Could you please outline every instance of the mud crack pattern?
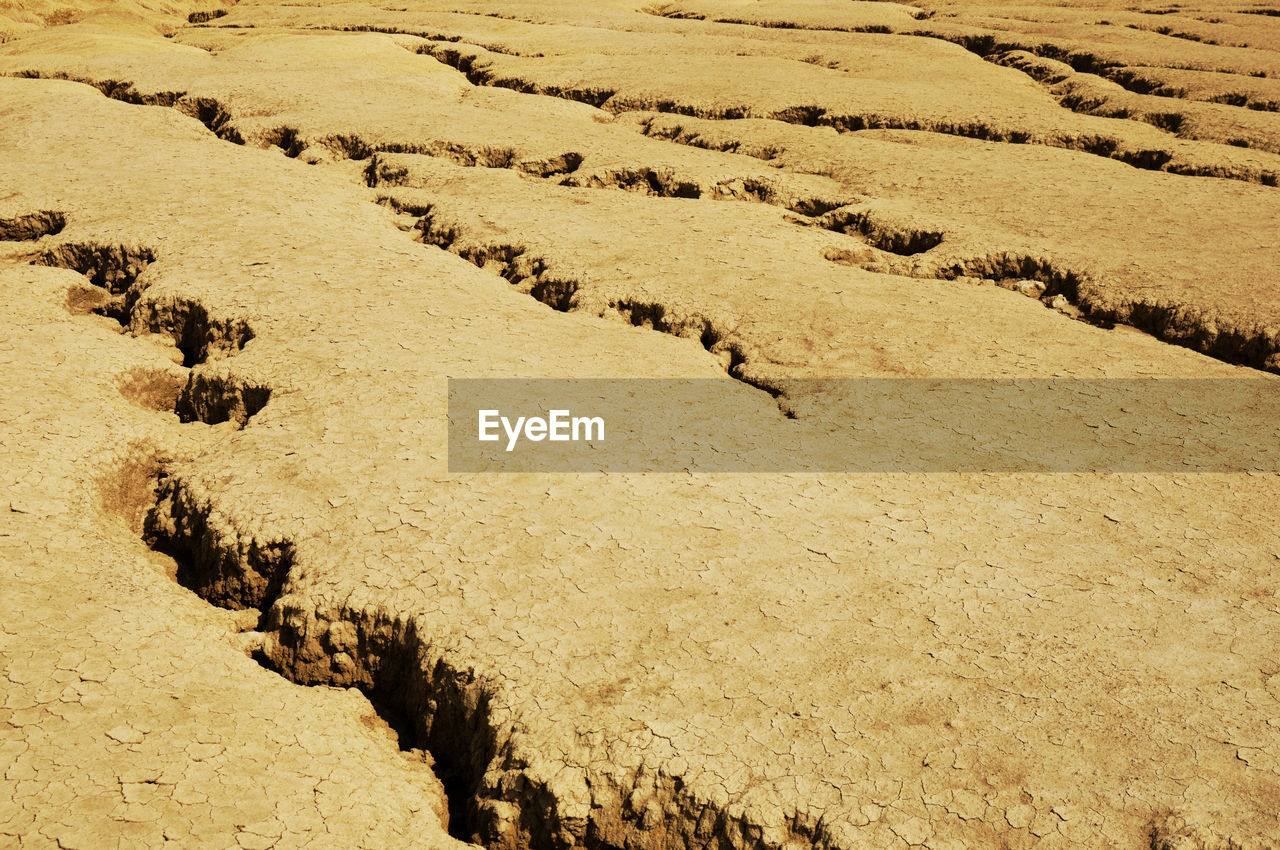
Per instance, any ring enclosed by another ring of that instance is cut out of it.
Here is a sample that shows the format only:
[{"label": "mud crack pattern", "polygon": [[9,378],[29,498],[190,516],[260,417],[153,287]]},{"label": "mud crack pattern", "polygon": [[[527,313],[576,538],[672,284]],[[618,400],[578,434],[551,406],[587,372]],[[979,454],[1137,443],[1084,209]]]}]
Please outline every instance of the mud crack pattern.
[{"label": "mud crack pattern", "polygon": [[142,16],[33,4],[0,13],[0,372],[0,470],[0,677],[0,844],[19,846],[393,846],[541,848],[1272,847],[1280,838],[1280,686],[1275,475],[458,475],[447,472],[444,399],[448,377],[703,377],[747,439],[772,444],[794,418],[833,429],[848,415],[838,394],[795,379],[854,377],[1264,377],[1278,370],[1275,37],[1271,16],[1214,6],[1168,10],[1041,8],[1024,15],[968,3],[566,3],[411,3],[402,7],[161,2]]}]

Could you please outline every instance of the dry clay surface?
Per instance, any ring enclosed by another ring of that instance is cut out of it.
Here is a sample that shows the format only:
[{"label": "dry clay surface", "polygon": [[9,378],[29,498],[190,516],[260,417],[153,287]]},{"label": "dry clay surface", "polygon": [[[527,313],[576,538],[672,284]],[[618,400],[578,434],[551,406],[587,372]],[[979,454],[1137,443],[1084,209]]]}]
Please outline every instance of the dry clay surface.
[{"label": "dry clay surface", "polygon": [[[0,217],[4,270],[4,576],[4,841],[19,845],[454,846],[461,839],[496,847],[1274,847],[1280,839],[1280,686],[1275,475],[456,475],[446,471],[446,377],[707,377],[746,449],[774,443],[791,426],[836,427],[838,400],[803,396],[789,378],[852,376],[1258,377],[1276,366],[1274,165],[1267,151],[1069,109],[1037,80],[956,43],[987,28],[1069,45],[1079,13],[849,3],[850,22],[831,23],[829,7],[777,4],[793,28],[767,26],[725,3],[642,9],[618,4],[280,7],[244,2],[224,16],[97,17],[79,11],[0,47],[5,72],[29,78],[0,80]],[[1111,65],[1163,67],[1158,39],[1203,43],[1122,25],[1139,12],[1118,13]],[[832,61],[878,67],[898,55],[882,85],[831,84]],[[688,71],[651,53],[687,39]],[[1272,56],[1260,24],[1238,61]],[[861,126],[823,116],[893,114]]]}]

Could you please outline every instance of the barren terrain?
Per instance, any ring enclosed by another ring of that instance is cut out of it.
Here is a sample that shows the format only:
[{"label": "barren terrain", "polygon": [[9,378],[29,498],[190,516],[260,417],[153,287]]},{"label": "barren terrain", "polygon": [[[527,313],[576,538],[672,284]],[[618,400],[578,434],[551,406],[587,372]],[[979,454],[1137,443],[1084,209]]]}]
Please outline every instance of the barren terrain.
[{"label": "barren terrain", "polygon": [[698,378],[745,450],[786,443],[797,427],[836,434],[856,411],[831,378],[1151,379],[1251,379],[1260,423],[1274,428],[1280,340],[1280,10],[1258,0],[1173,3],[800,0],[269,2],[265,0],[0,0],[0,847],[430,847],[774,850],[920,848],[1280,848],[1280,471],[1261,460],[1252,471],[998,472],[456,473],[448,465],[449,378]]}]

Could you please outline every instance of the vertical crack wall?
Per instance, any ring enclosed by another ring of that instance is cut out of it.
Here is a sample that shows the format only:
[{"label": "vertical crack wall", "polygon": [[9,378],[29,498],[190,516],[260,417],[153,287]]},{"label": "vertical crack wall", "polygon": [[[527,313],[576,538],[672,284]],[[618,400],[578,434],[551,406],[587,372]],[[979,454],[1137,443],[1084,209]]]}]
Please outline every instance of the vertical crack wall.
[{"label": "vertical crack wall", "polygon": [[[48,247],[33,260],[33,264],[70,269],[85,275],[88,282],[103,292],[98,300],[73,292],[69,297],[69,306],[74,310],[84,309],[116,320],[124,330],[169,336],[182,354],[182,365],[188,372],[186,381],[168,406],[177,413],[181,421],[211,424],[233,421],[242,427],[269,402],[270,390],[256,382],[232,375],[207,373],[194,369],[212,358],[230,357],[255,336],[245,321],[212,317],[199,301],[175,297],[154,299],[144,297],[149,285],[144,273],[157,259],[153,251],[145,247],[93,242],[70,242]],[[159,406],[154,396],[164,382],[157,377],[135,376],[121,386],[130,397],[146,396],[146,406]]]},{"label": "vertical crack wall", "polygon": [[0,218],[0,241],[33,241],[49,235],[56,235],[66,226],[66,217],[62,212],[42,210],[10,218]]}]

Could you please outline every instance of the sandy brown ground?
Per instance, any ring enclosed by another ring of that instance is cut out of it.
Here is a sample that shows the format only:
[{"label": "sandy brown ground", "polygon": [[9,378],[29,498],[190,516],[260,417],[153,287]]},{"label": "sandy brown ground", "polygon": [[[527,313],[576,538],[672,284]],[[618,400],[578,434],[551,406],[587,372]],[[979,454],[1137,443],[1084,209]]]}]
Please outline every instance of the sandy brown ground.
[{"label": "sandy brown ground", "polygon": [[1280,619],[1275,474],[459,475],[446,470],[447,377],[705,377],[748,444],[782,442],[788,409],[808,428],[839,428],[841,404],[797,377],[1264,377],[1280,370],[1277,17],[1245,3],[1165,7],[782,2],[594,3],[137,3],[8,3],[0,20],[0,443],[3,447],[0,560],[0,844],[18,846],[455,846],[469,840],[491,847],[1280,847]]}]

